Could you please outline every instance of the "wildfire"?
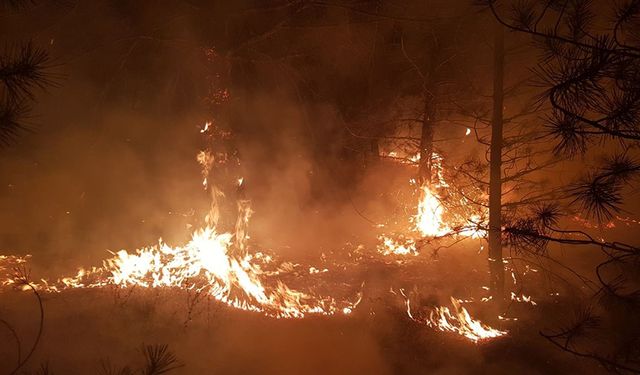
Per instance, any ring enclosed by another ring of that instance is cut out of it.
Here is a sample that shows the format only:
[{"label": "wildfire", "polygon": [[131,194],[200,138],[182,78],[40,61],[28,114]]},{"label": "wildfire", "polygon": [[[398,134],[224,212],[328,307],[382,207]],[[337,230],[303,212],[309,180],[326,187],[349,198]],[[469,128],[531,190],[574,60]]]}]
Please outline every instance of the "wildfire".
[{"label": "wildfire", "polygon": [[213,163],[214,159],[210,152],[205,151],[201,151],[197,154],[197,158],[198,163],[202,166],[202,171],[203,177],[202,184],[205,190],[208,188],[208,171],[211,167]]},{"label": "wildfire", "polygon": [[427,184],[420,187],[420,200],[418,204],[417,214],[415,218],[415,226],[418,232],[424,237],[432,237],[443,236],[450,232],[450,229],[443,219],[444,210],[437,196]]},{"label": "wildfire", "polygon": [[451,297],[451,301],[454,309],[453,313],[446,307],[437,307],[435,311],[431,313],[428,321],[439,330],[447,332],[453,332],[463,336],[474,342],[487,339],[499,337],[504,335],[508,332],[495,329],[483,324],[479,321],[472,318],[468,312],[455,298]]},{"label": "wildfire", "polygon": [[461,305],[460,301],[452,297],[450,299],[454,310],[450,310],[447,306],[438,306],[432,309],[424,317],[416,316],[412,311],[410,299],[406,295],[402,289],[400,291],[405,300],[407,316],[414,321],[444,332],[450,332],[455,333],[464,337],[475,343],[484,340],[495,338],[506,335],[508,331],[502,331],[488,326],[479,321],[472,318],[467,310]]},{"label": "wildfire", "polygon": [[[141,248],[134,251],[121,250],[116,252],[99,267],[78,270],[76,275],[53,280],[32,281],[20,273],[29,257],[0,256],[0,274],[10,274],[5,278],[0,278],[0,286],[43,291],[52,293],[70,289],[114,287],[121,288],[173,288],[203,293],[233,308],[258,312],[277,318],[301,318],[310,314],[351,314],[363,298],[362,291],[351,301],[293,289],[277,277],[281,274],[294,271],[297,266],[287,262],[278,265],[272,257],[249,247],[248,223],[252,213],[250,202],[242,196],[237,201],[238,212],[234,232],[219,231],[219,199],[225,198],[225,194],[209,177],[215,164],[224,162],[226,156],[207,149],[198,153],[197,160],[202,168],[202,185],[211,195],[211,205],[202,226],[192,232],[191,239],[183,245],[171,246],[160,239],[156,245]],[[453,310],[446,307],[437,307],[424,318],[416,318],[411,310],[410,301],[406,298],[407,313],[410,318],[441,331],[457,333],[475,342],[507,333],[489,327],[471,318],[467,310],[452,298]],[[444,219],[445,210],[437,193],[438,189],[448,186],[442,174],[441,157],[434,157],[435,173],[434,184],[420,186],[420,199],[413,229],[420,237],[433,237],[446,235],[451,229]],[[378,250],[384,254],[417,255],[417,239],[410,236],[395,239],[381,234]],[[309,278],[330,272],[327,268],[306,267],[304,274]],[[200,131],[209,135],[219,131],[208,121]],[[245,182],[244,178],[238,178],[236,187],[242,191]],[[472,237],[478,233],[461,231],[461,235]]]},{"label": "wildfire", "polygon": [[394,239],[384,235],[379,236],[380,242],[378,246],[378,250],[381,254],[386,255],[396,254],[397,255],[418,255],[416,244],[414,240],[410,238],[406,239],[402,237],[398,239]]},{"label": "wildfire", "polygon": [[528,303],[534,306],[538,304],[533,300],[531,296],[527,296],[523,294],[521,295],[520,296],[513,292],[511,292],[510,297],[511,295],[511,300],[517,302]]},{"label": "wildfire", "polygon": [[[378,251],[384,255],[418,255],[417,241],[421,238],[464,237],[478,239],[486,236],[486,231],[481,228],[484,216],[480,213],[471,213],[466,217],[462,214],[454,212],[456,210],[445,207],[440,192],[450,187],[444,176],[444,170],[442,164],[442,156],[433,152],[432,159],[432,171],[431,182],[425,182],[418,186],[418,193],[419,197],[415,216],[411,217],[412,227],[410,236],[393,236],[385,234],[379,236]],[[471,207],[463,196],[454,206],[467,208]],[[412,179],[409,183],[416,185],[416,180]]]},{"label": "wildfire", "polygon": [[[173,288],[188,289],[207,293],[215,299],[235,308],[262,312],[269,316],[291,318],[301,318],[308,314],[323,314],[330,315],[338,312],[349,313],[356,307],[357,303],[343,302],[339,304],[331,297],[318,297],[299,291],[293,290],[279,280],[268,284],[264,280],[268,273],[262,269],[274,260],[260,253],[251,254],[240,250],[236,235],[229,233],[217,233],[214,227],[207,226],[194,232],[190,241],[182,246],[171,246],[161,241],[157,245],[139,249],[134,252],[118,251],[112,258],[105,260],[102,267],[89,270],[80,269],[75,276],[62,278],[53,283],[42,279],[40,283],[31,283],[38,289],[50,292],[58,292],[65,289],[78,288],[93,288],[111,285],[123,288],[135,286],[145,288]],[[27,262],[24,258],[3,256],[0,260],[3,269]],[[18,283],[15,278],[9,277],[3,281],[1,285],[10,286]],[[270,273],[277,275],[278,271]]]},{"label": "wildfire", "polygon": [[390,152],[381,154],[386,157],[401,163],[408,164],[414,164],[414,165],[418,163],[420,159],[420,152],[412,154],[403,152],[394,151],[390,151]]},{"label": "wildfire", "polygon": [[[345,301],[339,303],[331,297],[320,297],[292,289],[280,280],[269,280],[273,276],[277,276],[281,271],[266,271],[273,266],[273,258],[259,252],[251,253],[248,247],[248,223],[252,212],[249,200],[239,199],[237,203],[238,209],[235,233],[219,232],[217,228],[219,216],[218,199],[225,197],[221,190],[208,179],[214,160],[213,153],[209,150],[198,152],[197,159],[202,168],[203,187],[211,192],[212,203],[203,227],[194,231],[189,242],[180,246],[171,246],[160,240],[157,245],[142,248],[132,252],[121,250],[113,254],[114,256],[104,261],[102,267],[95,267],[89,270],[80,269],[75,276],[62,278],[53,282],[46,280],[28,283],[32,286],[43,291],[54,292],[74,288],[96,288],[110,285],[122,288],[136,287],[149,288],[177,288],[206,293],[215,299],[235,308],[261,312],[269,316],[289,318],[301,318],[308,314],[322,314],[329,315],[339,312],[349,314],[359,304]],[[26,262],[25,258],[2,256],[0,260],[0,272],[7,268],[13,268]],[[9,286],[19,284],[20,279],[12,275],[3,280],[0,285]],[[215,131],[209,121],[200,132]],[[237,181],[239,187],[243,185],[244,179],[240,177]]]}]

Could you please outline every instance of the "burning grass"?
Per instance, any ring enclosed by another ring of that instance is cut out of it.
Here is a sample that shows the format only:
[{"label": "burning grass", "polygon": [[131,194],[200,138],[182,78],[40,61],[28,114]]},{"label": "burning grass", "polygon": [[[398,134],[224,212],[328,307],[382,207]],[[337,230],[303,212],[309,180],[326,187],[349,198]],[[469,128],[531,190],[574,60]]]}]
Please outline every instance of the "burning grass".
[{"label": "burning grass", "polygon": [[[472,316],[459,299],[450,296],[451,307],[435,304],[419,305],[417,311],[402,287],[397,286],[409,273],[406,260],[389,260],[386,256],[402,256],[413,255],[417,262],[424,262],[419,256],[419,245],[424,246],[425,240],[448,237],[477,238],[483,235],[480,214],[467,218],[461,213],[451,216],[443,192],[449,187],[444,178],[440,156],[434,155],[434,183],[420,185],[416,215],[411,218],[412,228],[395,239],[385,234],[380,235],[379,254],[366,252],[363,245],[348,249],[351,261],[345,261],[325,256],[319,264],[304,265],[281,261],[267,251],[252,247],[249,235],[249,222],[252,212],[249,200],[244,197],[243,177],[237,178],[238,200],[234,231],[220,230],[220,201],[225,195],[210,177],[218,162],[226,162],[228,158],[219,159],[210,149],[198,153],[197,160],[202,168],[202,185],[211,195],[211,205],[202,225],[192,232],[190,240],[180,245],[171,245],[161,240],[156,244],[132,251],[122,250],[115,252],[98,267],[79,269],[75,275],[51,280],[33,280],[26,271],[28,257],[0,256],[0,274],[6,274],[0,281],[4,288],[15,287],[40,293],[68,293],[73,290],[98,290],[111,289],[127,296],[137,289],[183,292],[187,294],[188,322],[200,301],[214,301],[230,309],[262,314],[269,318],[299,319],[314,316],[326,317],[377,314],[371,303],[375,299],[389,300],[389,296],[401,296],[400,306],[406,305],[406,317],[420,326],[427,326],[437,331],[454,333],[474,343],[478,343],[506,335],[506,331],[490,327]],[[391,268],[399,270],[402,276],[381,284],[377,278],[358,279],[357,275],[374,263],[386,272]],[[215,130],[209,123],[200,131],[206,135]],[[384,285],[384,289],[372,288],[366,283],[371,281],[379,286]],[[368,307],[361,307],[363,300]]]},{"label": "burning grass", "polygon": [[[449,301],[449,295],[469,297],[459,305],[470,312],[472,319],[492,322],[490,305],[480,302],[481,288],[476,288],[475,298],[470,297],[469,285],[481,285],[485,274],[471,271],[485,263],[484,257],[468,247],[445,253],[438,262],[420,256],[412,257],[401,263],[352,247],[353,261],[340,263],[346,270],[323,263],[316,266],[330,268],[313,281],[304,275],[305,267],[300,265],[276,277],[296,289],[305,289],[306,284],[323,285],[321,290],[351,296],[355,292],[342,284],[356,285],[355,291],[363,290],[362,301],[352,313],[331,315],[309,314],[303,319],[277,319],[221,303],[206,293],[198,293],[195,289],[109,285],[95,289],[69,288],[54,294],[44,294],[46,310],[45,335],[32,364],[33,369],[46,360],[55,373],[69,369],[83,373],[95,371],[101,358],[109,358],[113,364],[131,364],[136,368],[140,360],[138,350],[142,343],[167,343],[185,367],[177,370],[175,374],[226,373],[294,374],[302,372],[314,374],[366,372],[372,374],[412,373],[430,371],[465,373],[473,369],[482,372],[497,368],[544,373],[579,368],[569,360],[549,362],[549,348],[542,346],[535,328],[504,321],[500,327],[509,327],[510,333],[498,339],[474,341],[458,333],[429,326],[422,320],[439,306],[447,307],[454,318],[456,313]],[[29,293],[3,293],[3,318],[21,323],[16,327],[28,343],[33,306]],[[412,320],[407,314],[405,301],[400,289],[411,299]],[[521,318],[524,310],[537,311],[527,304],[522,304],[518,313]],[[530,358],[530,349],[536,352],[536,358]],[[12,348],[1,352],[13,354]],[[469,270],[462,275],[459,269]],[[68,343],[62,348],[60,342]]]}]

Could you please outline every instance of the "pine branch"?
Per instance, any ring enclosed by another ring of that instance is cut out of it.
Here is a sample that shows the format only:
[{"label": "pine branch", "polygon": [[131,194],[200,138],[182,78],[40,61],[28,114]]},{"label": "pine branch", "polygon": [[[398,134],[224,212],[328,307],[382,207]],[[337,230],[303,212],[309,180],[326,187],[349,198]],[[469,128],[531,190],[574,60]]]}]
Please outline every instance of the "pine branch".
[{"label": "pine branch", "polygon": [[128,367],[118,367],[112,364],[110,360],[100,360],[100,366],[99,375],[132,375],[135,373]]},{"label": "pine branch", "polygon": [[631,183],[640,172],[640,162],[633,159],[625,153],[614,155],[605,160],[601,168],[587,175],[569,187],[568,192],[574,198],[571,204],[578,204],[582,210],[586,212],[589,216],[594,217],[600,221],[612,219],[614,212],[620,212],[622,209],[621,205],[623,201],[622,190]]},{"label": "pine branch", "polygon": [[31,42],[23,44],[6,47],[0,55],[0,81],[3,85],[3,92],[8,101],[14,101],[33,100],[35,93],[37,89],[43,90],[50,86],[55,85],[56,81],[49,70],[52,66],[48,52],[35,46]]},{"label": "pine branch", "polygon": [[56,85],[58,77],[49,70],[53,67],[48,54],[45,50],[35,47],[30,43],[7,47],[0,54],[0,148],[10,145],[18,136],[22,132],[29,130],[27,123],[36,92]]},{"label": "pine branch", "polygon": [[146,360],[146,364],[142,372],[145,375],[159,375],[167,373],[183,366],[177,359],[173,353],[169,351],[167,345],[144,345],[142,349]]},{"label": "pine branch", "polygon": [[30,111],[30,108],[24,101],[20,102],[13,101],[6,99],[0,99],[0,148],[10,145],[17,137],[22,132],[30,130],[25,121],[25,119]]},{"label": "pine branch", "polygon": [[0,10],[4,9],[10,11],[20,11],[25,9],[36,4],[38,0],[0,0]]}]

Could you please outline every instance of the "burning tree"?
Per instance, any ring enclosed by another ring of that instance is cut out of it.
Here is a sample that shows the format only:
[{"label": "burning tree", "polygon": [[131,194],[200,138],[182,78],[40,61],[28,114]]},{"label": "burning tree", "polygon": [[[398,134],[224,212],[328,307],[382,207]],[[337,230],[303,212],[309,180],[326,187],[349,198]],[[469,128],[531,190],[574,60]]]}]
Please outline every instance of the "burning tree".
[{"label": "burning tree", "polygon": [[[537,116],[546,109],[538,101],[529,99],[531,75],[526,69],[526,60],[532,56],[523,52],[520,40],[505,39],[503,28],[500,24],[492,20],[483,19],[482,27],[492,30],[491,41],[483,40],[491,45],[490,50],[470,49],[479,61],[491,61],[488,68],[484,65],[462,66],[464,73],[458,77],[459,85],[467,88],[468,96],[448,97],[450,106],[454,109],[449,114],[450,121],[461,123],[468,127],[467,135],[473,134],[479,145],[469,147],[469,152],[459,164],[449,161],[445,194],[440,193],[438,199],[450,222],[464,224],[452,226],[442,234],[474,234],[470,237],[486,236],[489,246],[490,290],[495,301],[502,301],[505,296],[505,261],[503,255],[503,227],[511,220],[526,212],[526,207],[552,199],[555,190],[541,191],[546,179],[540,172],[557,162],[557,158],[549,155],[551,150],[545,143],[543,131]],[[485,74],[489,68],[493,74]],[[465,221],[455,216],[466,217]],[[483,156],[474,156],[474,152]]]},{"label": "burning tree", "polygon": [[[376,21],[375,33],[371,39],[371,57],[366,74],[366,95],[356,110],[344,111],[345,127],[353,141],[348,145],[373,159],[380,158],[406,166],[414,166],[413,188],[418,213],[412,220],[417,233],[425,239],[459,235],[476,236],[478,224],[482,221],[478,209],[466,203],[468,199],[475,200],[476,190],[466,186],[466,196],[447,182],[452,176],[454,162],[448,153],[471,134],[466,120],[459,116],[458,102],[471,100],[475,92],[468,91],[467,81],[457,74],[476,64],[477,55],[474,46],[479,40],[467,38],[459,34],[462,25],[471,25],[478,20],[469,4],[452,7],[450,3],[429,4],[428,10],[421,4],[406,4],[407,8],[429,16],[405,18],[397,16],[382,3],[372,9],[365,7],[345,7],[352,13],[365,12],[366,16],[359,16]],[[413,245],[404,246],[388,238],[385,252],[395,252],[392,248],[394,243],[401,245],[397,250],[406,253]],[[460,155],[467,150],[455,150]],[[453,16],[457,12],[463,16]]]}]

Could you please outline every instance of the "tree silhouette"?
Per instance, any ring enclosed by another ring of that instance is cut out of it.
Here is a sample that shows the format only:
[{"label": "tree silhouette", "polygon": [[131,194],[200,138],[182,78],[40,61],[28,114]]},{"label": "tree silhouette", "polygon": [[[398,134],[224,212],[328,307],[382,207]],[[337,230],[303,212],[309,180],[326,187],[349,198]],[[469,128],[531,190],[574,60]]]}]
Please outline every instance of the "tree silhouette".
[{"label": "tree silhouette", "polygon": [[[555,140],[555,154],[571,157],[587,155],[597,146],[611,150],[596,168],[588,171],[565,189],[564,199],[557,203],[533,206],[528,214],[516,218],[505,226],[504,233],[506,243],[519,251],[546,257],[549,244],[599,247],[606,257],[596,268],[597,283],[594,296],[587,308],[580,309],[572,320],[552,332],[541,332],[542,336],[558,347],[577,356],[594,359],[606,368],[618,372],[640,373],[638,362],[640,344],[637,339],[640,328],[635,318],[640,304],[637,265],[640,260],[640,249],[637,245],[597,237],[582,230],[566,230],[559,225],[561,218],[573,209],[582,212],[602,225],[614,218],[621,211],[626,189],[633,187],[640,168],[640,163],[634,156],[640,140],[640,1],[634,0],[612,3],[610,10],[613,17],[607,18],[605,4],[582,0],[516,2],[486,1],[485,5],[490,9],[497,21],[509,30],[530,35],[534,44],[543,52],[536,71],[540,83],[545,90],[541,98],[549,105],[550,113],[545,117],[548,136]],[[585,340],[592,335],[600,335],[598,340]]]},{"label": "tree silhouette", "polygon": [[0,147],[7,147],[22,131],[29,130],[28,119],[37,91],[45,89],[55,83],[54,78],[50,72],[51,63],[49,55],[46,51],[34,46],[30,41],[23,44],[8,46],[0,53]]},{"label": "tree silhouette", "polygon": [[543,97],[552,107],[547,119],[548,134],[556,140],[555,152],[569,157],[585,154],[591,146],[614,141],[619,151],[608,159],[599,170],[592,171],[568,190],[574,195],[574,202],[589,215],[600,220],[609,219],[621,209],[622,191],[640,169],[640,165],[629,153],[640,141],[640,32],[640,1],[635,0],[618,3],[612,10],[614,18],[606,27],[598,26],[596,21],[603,22],[595,15],[604,11],[601,4],[597,7],[592,2],[583,0],[549,1],[543,3],[521,2],[510,4],[510,17],[504,16],[506,4],[496,1],[489,1],[488,5],[498,21],[510,30],[531,35],[534,42],[544,54],[536,72],[545,90]]}]

